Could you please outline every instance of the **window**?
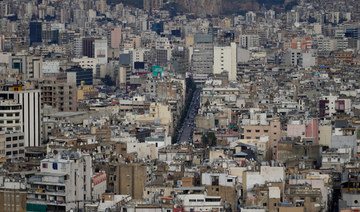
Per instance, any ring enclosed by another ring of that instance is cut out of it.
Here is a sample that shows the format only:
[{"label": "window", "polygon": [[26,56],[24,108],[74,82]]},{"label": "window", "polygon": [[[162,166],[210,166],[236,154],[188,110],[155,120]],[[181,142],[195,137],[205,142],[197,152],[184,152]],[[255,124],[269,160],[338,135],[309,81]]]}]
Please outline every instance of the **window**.
[{"label": "window", "polygon": [[263,203],[263,206],[267,206],[267,203]]},{"label": "window", "polygon": [[251,133],[251,130],[247,130],[248,133]]},{"label": "window", "polygon": [[233,182],[233,179],[227,179],[227,182]]},{"label": "window", "polygon": [[43,163],[42,166],[42,168],[48,168],[48,164],[47,163]]},{"label": "window", "polygon": [[260,130],[256,130],[256,133],[260,133]]},{"label": "window", "polygon": [[53,169],[56,170],[58,169],[58,164],[57,163],[53,163]]},{"label": "window", "polygon": [[211,177],[212,185],[219,185],[219,176],[213,176]]},{"label": "window", "polygon": [[264,130],[264,133],[268,133],[268,130]]}]

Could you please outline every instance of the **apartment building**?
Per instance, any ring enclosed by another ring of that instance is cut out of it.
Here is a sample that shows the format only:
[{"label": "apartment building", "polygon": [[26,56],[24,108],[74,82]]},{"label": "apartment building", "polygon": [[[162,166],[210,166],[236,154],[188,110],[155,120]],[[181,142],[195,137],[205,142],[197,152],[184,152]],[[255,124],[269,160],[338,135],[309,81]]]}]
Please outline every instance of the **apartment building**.
[{"label": "apartment building", "polygon": [[42,160],[39,173],[29,179],[27,187],[28,192],[27,195],[27,207],[37,211],[47,210],[48,211],[63,211],[78,210],[84,207],[85,203],[91,202],[92,198],[91,188],[92,168],[92,164],[90,155],[74,152],[62,152]]}]

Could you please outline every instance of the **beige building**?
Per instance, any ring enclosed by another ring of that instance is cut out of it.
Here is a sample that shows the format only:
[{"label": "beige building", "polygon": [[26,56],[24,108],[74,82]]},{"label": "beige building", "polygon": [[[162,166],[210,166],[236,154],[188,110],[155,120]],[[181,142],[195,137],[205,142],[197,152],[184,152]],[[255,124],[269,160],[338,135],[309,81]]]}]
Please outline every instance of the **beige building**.
[{"label": "beige building", "polygon": [[289,203],[296,204],[299,206],[304,208],[304,211],[324,211],[325,209],[325,204],[322,204],[322,196],[320,188],[311,188],[311,185],[302,186],[296,185],[288,185],[288,188],[284,191],[288,191],[284,194],[283,200]]},{"label": "beige building", "polygon": [[113,187],[113,191],[115,194],[128,195],[132,196],[132,199],[138,200],[143,199],[143,193],[145,185],[147,178],[147,169],[145,165],[141,163],[115,163],[110,165],[110,169],[114,167],[115,171],[112,176],[111,174],[108,188]]},{"label": "beige building", "polygon": [[185,46],[187,47],[195,45],[194,44],[194,35],[188,35],[187,37],[186,35],[185,42]]},{"label": "beige building", "polygon": [[122,37],[122,35],[121,28],[112,28],[111,31],[111,48],[114,49],[119,49],[121,43]]},{"label": "beige building", "polygon": [[320,145],[329,146],[327,147],[332,148],[331,142],[332,132],[332,126],[330,125],[320,125],[319,128],[319,143]]},{"label": "beige building", "polygon": [[26,200],[27,196],[26,192],[27,192],[25,185],[19,182],[4,182],[0,188],[0,212],[26,212]]},{"label": "beige building", "polygon": [[168,104],[157,102],[151,102],[149,110],[149,114],[145,114],[136,116],[135,118],[137,122],[138,127],[142,125],[144,123],[152,123],[156,122],[159,124],[164,125],[166,131],[169,136],[173,133],[174,126],[172,113]]},{"label": "beige building", "polygon": [[78,87],[77,92],[77,100],[83,100],[85,99],[97,97],[98,93],[98,90],[91,85],[84,85],[84,81],[82,81],[80,86]]},{"label": "beige building", "polygon": [[75,84],[63,82],[58,82],[60,81],[51,78],[47,79],[39,79],[27,81],[24,88],[31,89],[41,89],[41,100],[42,106],[47,105],[57,109],[60,112],[73,112],[77,111],[77,89]]}]

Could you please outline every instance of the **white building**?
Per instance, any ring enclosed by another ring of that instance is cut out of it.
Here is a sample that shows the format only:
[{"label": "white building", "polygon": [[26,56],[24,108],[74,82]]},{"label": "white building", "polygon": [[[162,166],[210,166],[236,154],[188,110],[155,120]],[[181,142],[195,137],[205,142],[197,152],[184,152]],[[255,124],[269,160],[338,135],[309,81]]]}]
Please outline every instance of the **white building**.
[{"label": "white building", "polygon": [[27,67],[26,65],[27,70],[26,73],[26,77],[27,79],[32,78],[42,78],[43,74],[42,73],[42,57],[34,56],[27,56],[26,60],[27,62]]},{"label": "white building", "polygon": [[75,58],[71,61],[78,63],[79,63],[80,67],[84,69],[92,69],[93,73],[93,76],[97,75],[96,74],[97,64],[99,64],[99,59],[97,58],[81,57],[83,58]]},{"label": "white building", "polygon": [[24,158],[24,145],[25,145],[22,120],[22,105],[18,103],[14,100],[0,100],[0,137],[4,138],[0,140],[1,141],[0,145],[0,157],[5,157],[9,160],[16,158]]},{"label": "white building", "polygon": [[74,56],[75,58],[79,58],[83,56],[82,48],[83,48],[82,42],[82,38],[80,37],[76,37],[78,38],[74,38],[74,42],[73,47]]},{"label": "white building", "polygon": [[229,80],[231,80],[235,81],[236,79],[237,58],[237,47],[236,43],[232,42],[230,46],[218,47],[214,47],[214,58],[213,73],[215,74],[219,74],[223,72],[223,71],[227,71]]},{"label": "white building", "polygon": [[258,47],[260,44],[260,39],[258,35],[240,35],[240,43],[241,47],[247,49],[255,47]]},{"label": "white building", "polygon": [[275,19],[275,11],[273,10],[269,10],[267,11],[266,11],[264,15],[265,15],[265,20],[271,20]]},{"label": "white building", "polygon": [[[121,206],[126,203],[130,201],[131,201],[132,197],[129,195],[103,195],[103,199],[102,200],[99,204],[97,208],[97,211],[99,212],[114,211],[118,211]],[[135,209],[131,210],[129,210],[127,207],[127,211],[131,211],[135,211]]]},{"label": "white building", "polygon": [[207,196],[203,194],[191,194],[187,195],[179,195],[178,198],[182,201],[184,209],[184,211],[223,211],[224,209],[224,204],[220,196]]},{"label": "white building", "polygon": [[161,37],[157,39],[155,45],[156,50],[166,50],[166,54],[167,60],[168,62],[171,58],[171,46],[169,41],[168,38],[164,37]]},{"label": "white building", "polygon": [[147,50],[142,48],[136,48],[138,49],[134,49],[132,52],[132,61],[135,62],[144,62],[144,55]]},{"label": "white building", "polygon": [[312,53],[303,53],[302,56],[302,67],[305,68],[312,67],[316,65],[316,60],[315,55],[314,57]]},{"label": "white building", "polygon": [[288,12],[287,13],[287,23],[293,24],[294,23],[298,23],[300,19],[299,12],[295,11],[296,10],[292,10]]},{"label": "white building", "polygon": [[108,60],[108,51],[107,40],[105,39],[96,39],[94,42],[95,56],[98,60],[99,64],[107,64]]},{"label": "white building", "polygon": [[318,44],[318,51],[332,51],[336,50],[337,43],[335,39],[325,38],[321,38],[317,40]]},{"label": "white building", "polygon": [[324,96],[320,99],[328,101],[325,106],[326,106],[325,111],[326,114],[331,117],[332,115],[338,113],[336,112],[349,114],[351,111],[351,99],[339,99],[339,96],[334,96],[332,95],[328,96]]},{"label": "white building", "polygon": [[60,70],[60,62],[58,61],[44,61],[42,64],[42,72],[44,76],[49,75],[51,75],[58,74]]},{"label": "white building", "polygon": [[84,203],[92,201],[91,183],[92,171],[92,164],[90,155],[73,152],[69,153],[61,152],[51,158],[48,158],[41,161],[41,169],[39,173],[29,179],[28,184],[27,204],[37,205],[39,207],[46,207],[46,211],[64,211],[77,210],[84,207]]},{"label": "white building", "polygon": [[106,192],[106,188],[107,188],[106,184],[106,179],[107,177],[105,172],[101,172],[99,173],[95,173],[92,178],[92,200],[97,201],[101,200],[102,196],[102,194]]},{"label": "white building", "polygon": [[256,22],[256,13],[252,11],[250,11],[246,13],[245,18],[246,22],[248,23],[252,23]]},{"label": "white building", "polygon": [[202,181],[201,181],[203,185],[214,185],[227,186],[231,187],[236,185],[237,180],[237,176],[234,176],[223,173],[202,173]]},{"label": "white building", "polygon": [[246,49],[244,49],[240,47],[238,47],[237,50],[237,62],[248,62],[250,59],[250,51]]},{"label": "white building", "polygon": [[284,182],[285,176],[285,171],[284,167],[261,166],[259,171],[247,171],[243,173],[243,188],[246,197],[252,196],[256,195],[256,194],[252,192],[253,189],[256,184],[260,185],[264,185],[267,182]]},{"label": "white building", "polygon": [[[22,131],[24,134],[25,143],[25,147],[32,146],[40,146],[41,142],[41,90],[28,90],[24,91],[0,91],[0,99],[15,100],[15,102],[22,106],[22,110],[20,115],[23,121],[23,126]],[[17,130],[14,127],[13,130]]]}]

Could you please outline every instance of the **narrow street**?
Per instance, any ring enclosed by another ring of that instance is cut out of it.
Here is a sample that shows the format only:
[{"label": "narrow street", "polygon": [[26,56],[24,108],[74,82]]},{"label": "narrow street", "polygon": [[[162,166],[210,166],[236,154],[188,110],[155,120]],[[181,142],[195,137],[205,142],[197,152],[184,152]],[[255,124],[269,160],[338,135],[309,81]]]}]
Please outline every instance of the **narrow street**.
[{"label": "narrow street", "polygon": [[179,134],[176,142],[182,145],[185,143],[183,142],[192,143],[193,129],[194,131],[195,125],[195,117],[197,113],[199,107],[200,101],[200,91],[198,88],[194,93],[190,104],[189,109],[187,113],[181,128],[180,129]]}]

